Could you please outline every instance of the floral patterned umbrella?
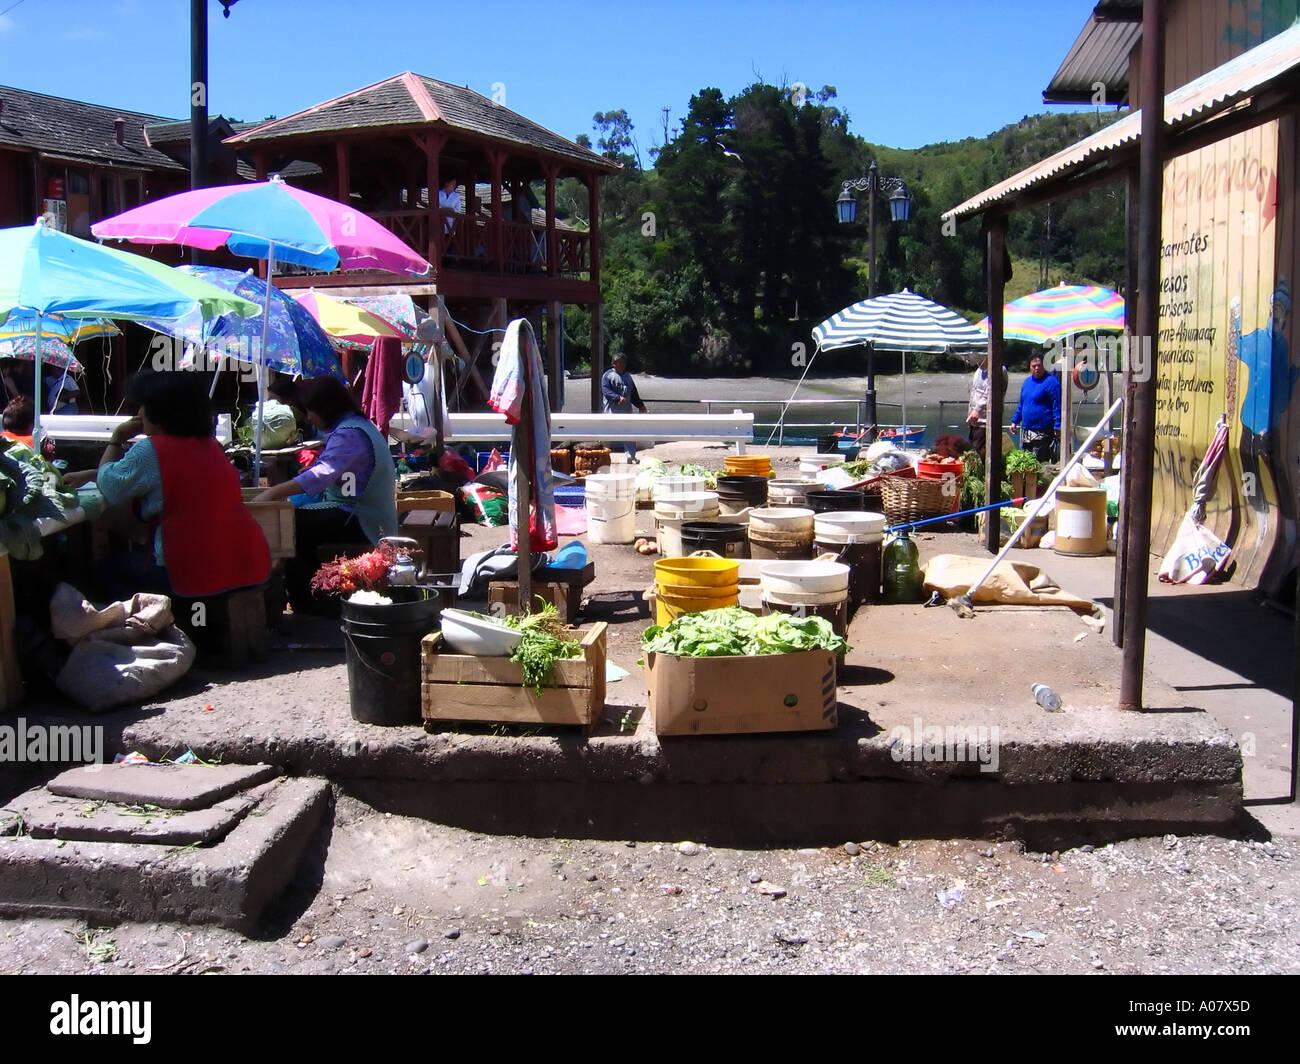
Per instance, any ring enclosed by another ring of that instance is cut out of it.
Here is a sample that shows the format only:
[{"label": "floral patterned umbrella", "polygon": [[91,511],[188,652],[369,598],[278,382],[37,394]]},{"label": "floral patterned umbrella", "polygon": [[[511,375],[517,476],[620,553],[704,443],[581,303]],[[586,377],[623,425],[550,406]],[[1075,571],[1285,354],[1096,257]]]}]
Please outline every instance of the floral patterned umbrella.
[{"label": "floral patterned umbrella", "polygon": [[[279,289],[270,286],[270,313],[266,339],[265,365],[290,375],[343,377],[342,369],[328,336],[306,309]],[[204,321],[193,315],[174,322],[147,322],[148,327],[204,349],[242,362],[258,363],[257,353],[262,341],[262,319],[223,315]],[[267,299],[267,283],[251,273],[215,267],[185,265],[176,268],[239,296],[261,303]]]},{"label": "floral patterned umbrella", "polygon": [[[42,362],[80,375],[83,368],[76,359],[71,348],[66,341],[54,336],[45,335],[42,340]],[[0,359],[18,359],[35,362],[36,342],[34,335],[15,335],[0,338]]]}]

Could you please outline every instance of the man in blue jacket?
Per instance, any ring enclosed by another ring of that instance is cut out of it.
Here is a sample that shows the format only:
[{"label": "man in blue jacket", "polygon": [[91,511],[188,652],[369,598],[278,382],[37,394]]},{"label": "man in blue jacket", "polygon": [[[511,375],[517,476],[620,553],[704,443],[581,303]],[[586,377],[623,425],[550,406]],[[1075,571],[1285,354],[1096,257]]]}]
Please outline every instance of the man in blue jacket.
[{"label": "man in blue jacket", "polygon": [[1058,461],[1061,420],[1061,386],[1057,376],[1046,374],[1042,356],[1034,354],[1029,363],[1031,376],[1022,385],[1018,404],[1010,426],[1013,434],[1023,425],[1020,443],[1022,449],[1030,451],[1043,463]]}]

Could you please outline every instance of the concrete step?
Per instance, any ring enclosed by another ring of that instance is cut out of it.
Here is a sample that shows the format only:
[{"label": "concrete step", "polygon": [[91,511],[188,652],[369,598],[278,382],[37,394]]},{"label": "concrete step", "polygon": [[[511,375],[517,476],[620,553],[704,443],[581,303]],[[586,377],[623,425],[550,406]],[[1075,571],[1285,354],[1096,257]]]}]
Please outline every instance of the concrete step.
[{"label": "concrete step", "polygon": [[307,844],[328,808],[331,788],[323,779],[285,779],[270,785],[257,804],[221,840],[211,845],[168,847],[155,842],[65,841],[20,835],[0,838],[0,916],[74,916],[94,921],[170,921],[199,924],[211,923],[242,932],[250,932],[266,905],[289,885]]}]

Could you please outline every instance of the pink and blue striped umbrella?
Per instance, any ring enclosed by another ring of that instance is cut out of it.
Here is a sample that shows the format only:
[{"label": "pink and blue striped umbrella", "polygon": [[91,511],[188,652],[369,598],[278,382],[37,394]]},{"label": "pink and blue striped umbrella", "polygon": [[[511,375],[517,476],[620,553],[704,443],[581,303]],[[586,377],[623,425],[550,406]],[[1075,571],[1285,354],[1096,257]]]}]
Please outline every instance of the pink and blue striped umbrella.
[{"label": "pink and blue striped umbrella", "polygon": [[[1044,343],[1081,333],[1124,331],[1124,297],[1112,290],[1098,285],[1070,285],[1062,284],[1020,298],[1004,305],[1004,337]],[[988,332],[988,319],[984,318],[978,326],[985,336]]]}]

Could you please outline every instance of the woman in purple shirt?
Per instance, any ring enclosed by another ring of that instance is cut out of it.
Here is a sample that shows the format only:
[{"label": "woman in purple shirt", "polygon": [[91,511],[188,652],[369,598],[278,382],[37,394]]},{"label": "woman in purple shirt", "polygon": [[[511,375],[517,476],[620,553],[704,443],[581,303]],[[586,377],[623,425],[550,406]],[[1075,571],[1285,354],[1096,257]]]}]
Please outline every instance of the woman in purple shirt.
[{"label": "woman in purple shirt", "polygon": [[297,612],[310,606],[308,585],[321,561],[317,554],[321,546],[332,543],[355,543],[360,554],[386,536],[397,534],[396,481],[394,467],[387,441],[361,412],[354,395],[338,380],[329,376],[301,380],[295,388],[294,402],[305,409],[312,426],[328,434],[317,462],[293,479],[267,489],[255,498],[257,502],[291,498],[295,506],[295,557],[286,563],[286,591]]}]

